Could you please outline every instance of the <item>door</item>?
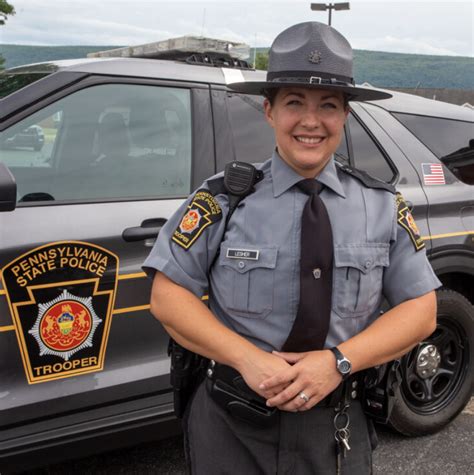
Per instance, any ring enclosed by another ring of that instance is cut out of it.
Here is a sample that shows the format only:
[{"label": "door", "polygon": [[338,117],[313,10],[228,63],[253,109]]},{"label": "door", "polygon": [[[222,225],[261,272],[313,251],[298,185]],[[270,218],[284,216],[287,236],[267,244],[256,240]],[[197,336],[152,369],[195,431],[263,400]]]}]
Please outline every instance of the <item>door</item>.
[{"label": "door", "polygon": [[[0,134],[0,160],[8,166],[17,181],[18,201],[15,212],[0,214],[0,267],[4,270],[0,293],[0,425],[21,424],[37,418],[55,418],[61,414],[169,392],[155,400],[170,407],[167,335],[149,312],[150,283],[140,268],[160,227],[202,178],[214,172],[211,124],[208,131],[193,132],[194,124],[212,123],[207,87],[187,84],[176,86],[147,80],[134,82],[110,78],[90,78],[66,91],[45,106],[6,128]],[[31,129],[39,139],[34,142],[19,141]],[[193,158],[196,148],[199,152],[199,164]]]}]

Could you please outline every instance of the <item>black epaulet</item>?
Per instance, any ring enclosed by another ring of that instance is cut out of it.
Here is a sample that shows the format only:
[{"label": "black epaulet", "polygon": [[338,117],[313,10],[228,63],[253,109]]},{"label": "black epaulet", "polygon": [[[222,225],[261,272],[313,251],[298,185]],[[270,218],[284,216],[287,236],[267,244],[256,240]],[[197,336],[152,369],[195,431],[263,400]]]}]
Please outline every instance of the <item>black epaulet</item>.
[{"label": "black epaulet", "polygon": [[381,189],[388,191],[393,194],[396,194],[396,190],[394,186],[379,179],[372,176],[366,172],[349,166],[337,163],[337,169],[338,169],[352,176],[361,182],[364,186],[368,188]]},{"label": "black epaulet", "polygon": [[227,192],[224,185],[224,176],[217,176],[219,177],[212,178],[207,181],[207,185],[211,194],[215,196],[219,194],[226,194]]}]

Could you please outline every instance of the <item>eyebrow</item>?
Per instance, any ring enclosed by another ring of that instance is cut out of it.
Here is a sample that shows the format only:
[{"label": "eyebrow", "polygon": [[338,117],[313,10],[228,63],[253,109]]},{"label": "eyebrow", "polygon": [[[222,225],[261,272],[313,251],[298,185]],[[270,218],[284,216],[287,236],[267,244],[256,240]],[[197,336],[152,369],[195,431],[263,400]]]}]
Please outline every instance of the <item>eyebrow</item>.
[{"label": "eyebrow", "polygon": [[331,99],[331,98],[340,99],[340,96],[336,94],[329,94],[324,96],[320,99],[322,100]]},{"label": "eyebrow", "polygon": [[288,91],[290,92],[286,92],[283,97],[285,98],[291,95],[294,95],[299,97],[304,98],[304,94],[303,94],[299,92],[298,92]]},{"label": "eyebrow", "polygon": [[[304,99],[305,97],[305,95],[304,94],[299,92],[289,91],[282,97],[285,98],[289,96],[294,95],[296,96]],[[328,93],[328,94],[321,97],[321,99],[322,101],[333,98],[335,99],[339,99],[340,97],[336,94],[332,93]]]}]

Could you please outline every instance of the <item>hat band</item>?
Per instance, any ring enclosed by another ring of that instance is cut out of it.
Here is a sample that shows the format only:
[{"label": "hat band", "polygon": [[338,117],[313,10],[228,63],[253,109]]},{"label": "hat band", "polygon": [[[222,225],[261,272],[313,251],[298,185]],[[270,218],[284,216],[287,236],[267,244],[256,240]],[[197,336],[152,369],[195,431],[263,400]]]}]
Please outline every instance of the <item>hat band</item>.
[{"label": "hat band", "polygon": [[280,72],[267,72],[267,81],[275,83],[290,83],[313,84],[333,85],[340,86],[354,86],[353,78],[343,76],[317,72],[307,71],[284,71]]}]

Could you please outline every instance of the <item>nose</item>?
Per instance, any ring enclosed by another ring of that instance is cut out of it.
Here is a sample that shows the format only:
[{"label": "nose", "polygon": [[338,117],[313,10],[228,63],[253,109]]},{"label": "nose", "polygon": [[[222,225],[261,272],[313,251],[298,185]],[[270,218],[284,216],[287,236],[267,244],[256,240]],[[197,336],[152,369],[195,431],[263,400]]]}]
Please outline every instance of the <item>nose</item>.
[{"label": "nose", "polygon": [[318,109],[316,108],[311,107],[306,110],[302,118],[301,122],[302,126],[303,126],[310,129],[319,127],[321,123],[321,118]]}]

